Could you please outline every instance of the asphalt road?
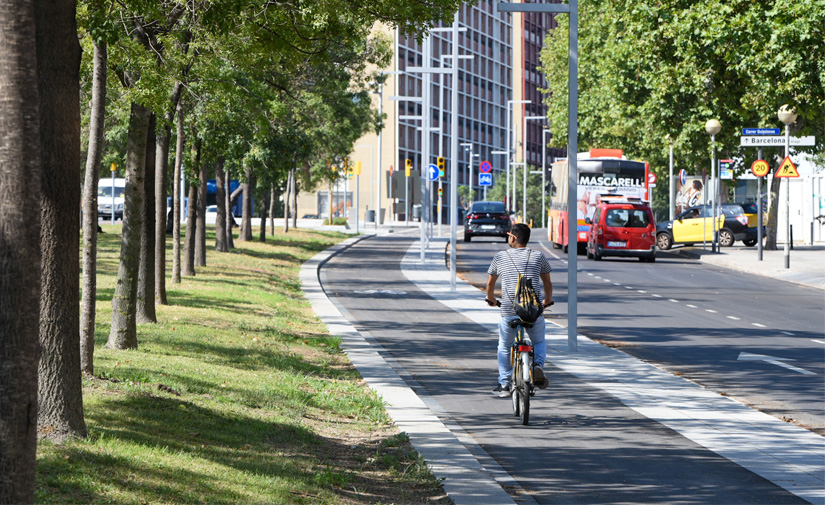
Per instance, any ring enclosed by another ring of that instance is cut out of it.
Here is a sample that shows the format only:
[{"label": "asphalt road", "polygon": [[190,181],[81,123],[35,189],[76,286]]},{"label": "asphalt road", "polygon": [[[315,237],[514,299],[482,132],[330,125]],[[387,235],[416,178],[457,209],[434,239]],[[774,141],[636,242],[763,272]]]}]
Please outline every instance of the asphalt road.
[{"label": "asphalt road", "polygon": [[[400,270],[400,261],[413,240],[398,235],[364,240],[332,259],[322,268],[322,282],[327,295],[342,307],[358,329],[372,336],[404,371],[403,375],[421,393],[430,396],[539,503],[637,503],[700,504],[804,503],[801,499],[630,409],[611,396],[551,366],[547,371],[553,388],[539,392],[531,406],[531,426],[523,427],[515,421],[509,400],[493,397],[490,392],[496,381],[495,349],[496,336],[429,297],[406,279]],[[564,285],[556,278],[559,301],[563,301]],[[557,277],[564,264],[555,258]]]},{"label": "asphalt road", "polygon": [[[580,255],[578,259],[578,332],[624,351],[782,419],[788,420],[825,435],[825,345],[823,341],[823,292],[817,289],[701,263],[672,253],[659,252],[656,263],[643,263],[631,258],[607,258],[597,262]],[[556,304],[549,319],[567,326],[567,254],[547,243],[545,230],[535,229],[530,245],[544,252],[551,261]],[[486,282],[486,271],[493,253],[507,245],[481,240],[458,244],[458,269],[466,280],[480,287]]]}]

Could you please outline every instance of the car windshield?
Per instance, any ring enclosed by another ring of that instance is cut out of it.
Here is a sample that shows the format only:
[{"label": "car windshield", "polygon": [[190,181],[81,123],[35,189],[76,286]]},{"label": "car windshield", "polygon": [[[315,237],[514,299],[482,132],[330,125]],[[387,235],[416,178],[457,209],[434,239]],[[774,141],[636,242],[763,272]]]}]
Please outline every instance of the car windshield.
[{"label": "car windshield", "polygon": [[723,205],[722,208],[723,213],[727,216],[733,217],[744,216],[744,211],[742,207],[738,205],[734,206],[727,206]]},{"label": "car windshield", "polygon": [[[98,197],[112,197],[112,186],[102,186],[98,188]],[[124,195],[125,188],[121,187],[115,187],[115,192],[114,196],[118,198]]]},{"label": "car windshield", "polygon": [[746,213],[755,214],[758,212],[757,205],[758,204],[752,203],[746,203],[742,205]]},{"label": "car windshield", "polygon": [[477,202],[473,204],[471,209],[471,213],[505,213],[504,203],[500,202]]},{"label": "car windshield", "polygon": [[608,226],[619,227],[644,228],[650,224],[649,215],[645,210],[639,209],[609,209],[605,218],[605,222]]}]

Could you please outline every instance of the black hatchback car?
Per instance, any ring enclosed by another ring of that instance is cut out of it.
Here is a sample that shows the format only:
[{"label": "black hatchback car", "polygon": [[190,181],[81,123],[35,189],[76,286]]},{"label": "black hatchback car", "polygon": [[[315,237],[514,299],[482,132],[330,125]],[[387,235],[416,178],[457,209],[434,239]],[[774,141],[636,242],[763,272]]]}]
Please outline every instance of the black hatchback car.
[{"label": "black hatchback car", "polygon": [[473,237],[484,236],[502,237],[507,241],[507,235],[511,228],[511,220],[503,202],[489,201],[474,202],[468,212],[464,222],[464,242],[470,242]]}]

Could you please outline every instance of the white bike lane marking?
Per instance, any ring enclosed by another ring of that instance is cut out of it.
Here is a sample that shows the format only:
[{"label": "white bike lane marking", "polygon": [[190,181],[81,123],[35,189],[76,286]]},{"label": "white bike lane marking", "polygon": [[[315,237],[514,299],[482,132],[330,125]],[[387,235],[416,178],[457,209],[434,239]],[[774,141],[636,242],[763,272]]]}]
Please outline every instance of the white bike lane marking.
[{"label": "white bike lane marking", "polygon": [[[619,399],[624,404],[643,415],[664,425],[702,446],[767,479],[790,492],[817,505],[825,505],[825,438],[718,394],[686,379],[676,376],[621,351],[601,345],[582,335],[577,336],[578,352],[568,352],[566,328],[547,320],[548,362]],[[498,314],[496,309],[480,307],[477,301],[479,290],[458,279],[456,291],[450,291],[449,274],[436,254],[424,264],[418,263],[417,256],[409,253],[402,264],[404,275],[437,300],[493,332],[497,332]]]}]

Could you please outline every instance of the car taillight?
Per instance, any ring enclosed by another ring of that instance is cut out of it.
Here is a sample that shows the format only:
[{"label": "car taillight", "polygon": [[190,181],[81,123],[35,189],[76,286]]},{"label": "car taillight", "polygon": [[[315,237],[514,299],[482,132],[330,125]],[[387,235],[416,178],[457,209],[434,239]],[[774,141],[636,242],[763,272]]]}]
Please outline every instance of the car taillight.
[{"label": "car taillight", "polygon": [[742,224],[747,226],[748,224],[748,218],[745,216],[738,216],[737,215],[736,220]]},{"label": "car taillight", "polygon": [[479,216],[475,214],[469,214],[468,217],[468,219],[472,220],[473,219],[477,219]]}]

